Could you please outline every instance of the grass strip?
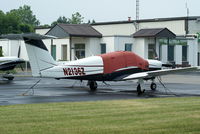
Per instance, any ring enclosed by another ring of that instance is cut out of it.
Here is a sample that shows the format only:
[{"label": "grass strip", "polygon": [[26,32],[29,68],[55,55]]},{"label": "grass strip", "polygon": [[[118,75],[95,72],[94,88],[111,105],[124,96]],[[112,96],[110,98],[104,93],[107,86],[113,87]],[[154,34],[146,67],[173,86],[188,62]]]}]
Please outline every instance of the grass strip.
[{"label": "grass strip", "polygon": [[196,134],[200,133],[200,97],[189,97],[187,98],[165,98],[143,99],[126,100],[108,101],[84,102],[60,103],[29,104],[25,105],[20,105],[0,106],[0,133],[3,134],[61,134],[65,133],[70,134],[131,134],[170,134],[174,133],[179,134]]}]

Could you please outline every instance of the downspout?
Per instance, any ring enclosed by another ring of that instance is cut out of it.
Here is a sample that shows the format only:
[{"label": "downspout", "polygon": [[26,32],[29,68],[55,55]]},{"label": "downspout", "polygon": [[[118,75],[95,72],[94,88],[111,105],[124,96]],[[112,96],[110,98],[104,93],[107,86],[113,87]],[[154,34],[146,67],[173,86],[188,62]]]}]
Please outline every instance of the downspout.
[{"label": "downspout", "polygon": [[51,55],[53,55],[53,39],[51,39]]},{"label": "downspout", "polygon": [[189,34],[189,18],[188,16],[185,20],[185,31],[186,35]]},{"label": "downspout", "polygon": [[69,47],[70,55],[70,62],[72,59],[72,48],[71,50],[72,46],[72,38],[71,35],[69,39],[70,41]]}]

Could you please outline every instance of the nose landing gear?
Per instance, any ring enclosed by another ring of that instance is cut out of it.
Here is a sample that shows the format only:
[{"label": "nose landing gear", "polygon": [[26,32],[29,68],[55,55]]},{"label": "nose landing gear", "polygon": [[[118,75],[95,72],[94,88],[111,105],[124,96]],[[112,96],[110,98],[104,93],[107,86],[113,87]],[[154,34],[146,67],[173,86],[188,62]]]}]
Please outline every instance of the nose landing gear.
[{"label": "nose landing gear", "polygon": [[[137,90],[138,95],[140,95],[144,93],[145,92],[144,85],[144,80],[143,79],[139,79],[138,81]],[[151,83],[150,87],[152,91],[156,91],[157,87],[156,83],[155,82],[154,83],[155,79],[152,79],[152,83]]]},{"label": "nose landing gear", "polygon": [[145,92],[144,85],[144,80],[143,79],[139,79],[138,82],[137,88],[137,92],[138,96],[144,93]]}]

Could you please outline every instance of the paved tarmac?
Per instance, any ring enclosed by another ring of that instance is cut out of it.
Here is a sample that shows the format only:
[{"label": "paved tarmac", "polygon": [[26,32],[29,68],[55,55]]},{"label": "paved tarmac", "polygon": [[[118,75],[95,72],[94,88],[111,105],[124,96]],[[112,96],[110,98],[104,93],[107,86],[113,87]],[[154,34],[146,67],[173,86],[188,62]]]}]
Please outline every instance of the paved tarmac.
[{"label": "paved tarmac", "polygon": [[[177,75],[171,75],[163,76],[162,79],[164,86],[156,79],[157,87],[157,91],[151,91],[149,85],[150,87],[150,82],[145,82],[146,92],[142,95],[137,97],[136,86],[137,86],[136,81],[111,82],[106,83],[98,82],[98,88],[97,92],[93,93],[89,91],[89,89],[87,85],[87,81],[79,82],[81,81],[67,80],[60,80],[50,79],[44,78],[40,80],[40,78],[34,78],[30,76],[24,76],[24,74],[18,74],[13,81],[1,80],[0,78],[0,105],[28,104],[37,103],[60,102],[66,102],[89,101],[95,101],[110,100],[133,99],[149,98],[164,97],[174,97],[179,96],[177,97],[188,96],[200,96],[200,72],[192,72],[188,73],[184,73]],[[36,85],[32,90],[31,87],[36,84]]]}]

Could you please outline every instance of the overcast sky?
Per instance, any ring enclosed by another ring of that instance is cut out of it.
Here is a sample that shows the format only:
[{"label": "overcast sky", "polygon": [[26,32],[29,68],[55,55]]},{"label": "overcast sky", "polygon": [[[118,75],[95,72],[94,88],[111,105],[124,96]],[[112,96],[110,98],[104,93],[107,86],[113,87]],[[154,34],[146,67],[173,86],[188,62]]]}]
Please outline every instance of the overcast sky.
[{"label": "overcast sky", "polygon": [[[84,20],[86,23],[89,19],[93,19],[97,22],[117,21],[126,20],[129,16],[135,19],[135,10],[136,10],[135,6],[136,0],[0,0],[0,10],[6,12],[12,9],[16,9],[25,4],[30,6],[33,12],[39,20],[40,20],[41,24],[50,24],[54,21],[60,16],[72,17],[71,14],[78,12],[85,18]],[[186,1],[188,6],[190,10],[190,16],[200,16],[200,0],[144,0],[140,0],[140,19],[162,18],[169,17],[181,17],[186,16]]]}]

